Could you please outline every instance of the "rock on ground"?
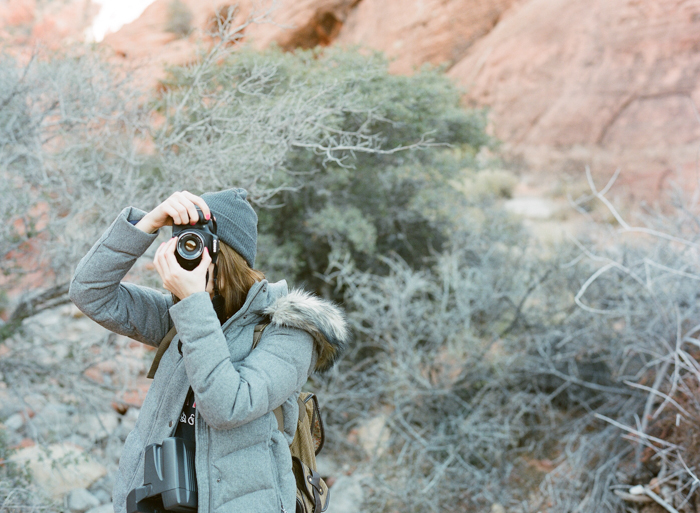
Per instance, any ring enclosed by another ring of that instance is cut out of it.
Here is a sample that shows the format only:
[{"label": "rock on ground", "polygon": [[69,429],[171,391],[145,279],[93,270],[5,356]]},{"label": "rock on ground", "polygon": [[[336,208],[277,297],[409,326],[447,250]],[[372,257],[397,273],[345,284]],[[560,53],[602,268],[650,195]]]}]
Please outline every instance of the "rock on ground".
[{"label": "rock on ground", "polygon": [[108,437],[113,432],[114,432],[119,424],[118,414],[112,410],[108,412],[100,413],[83,417],[79,420],[76,428],[77,432],[89,438],[94,441],[98,441]]},{"label": "rock on ground", "polygon": [[326,513],[355,513],[361,510],[361,506],[364,500],[364,491],[361,484],[363,476],[354,474],[350,476],[340,476],[335,482],[330,491],[330,504]]},{"label": "rock on ground", "polygon": [[5,427],[14,431],[18,431],[22,427],[24,426],[25,420],[24,416],[20,413],[15,413],[7,418],[4,422]]},{"label": "rock on ground", "polygon": [[363,422],[358,429],[358,435],[359,443],[368,455],[374,455],[378,456],[382,454],[386,448],[391,435],[390,430],[387,424],[388,417],[385,415],[379,415]]},{"label": "rock on ground", "polygon": [[73,428],[71,416],[74,412],[74,408],[64,404],[54,402],[50,402],[42,408],[32,420],[32,424],[40,435],[45,438],[60,439],[69,436],[73,433]]},{"label": "rock on ground", "polygon": [[504,206],[506,210],[514,214],[519,217],[542,220],[549,219],[553,216],[556,207],[550,202],[542,198],[534,197],[520,197],[511,199],[505,202]]},{"label": "rock on ground", "polygon": [[111,501],[111,496],[114,485],[114,480],[115,476],[113,472],[106,475],[94,483],[90,486],[89,491],[99,499],[100,499],[101,503],[106,503]]},{"label": "rock on ground", "polygon": [[83,488],[77,488],[69,491],[66,497],[66,505],[69,510],[74,513],[84,513],[89,510],[98,507],[101,503],[97,497],[96,497],[87,490]]},{"label": "rock on ground", "polygon": [[87,513],[113,513],[114,509],[114,507],[112,503],[108,503],[110,504],[105,504],[91,509],[86,512]]},{"label": "rock on ground", "polygon": [[95,492],[94,495],[99,501],[100,504],[105,504],[110,503],[112,499],[111,495],[112,494],[100,489]]},{"label": "rock on ground", "polygon": [[[0,385],[0,419],[6,419],[14,414],[19,413],[24,409],[24,407],[14,394],[7,390],[8,389],[1,388],[4,384]],[[0,347],[0,355],[3,353]]]},{"label": "rock on ground", "polygon": [[82,449],[71,444],[63,443],[49,445],[47,448],[36,446],[21,449],[12,457],[18,464],[26,464],[33,475],[34,481],[49,495],[55,499],[60,499],[69,491],[76,488],[86,488],[107,474],[107,469]]},{"label": "rock on ground", "polygon": [[317,469],[318,473],[324,478],[329,477],[335,477],[342,473],[338,465],[333,459],[326,455],[321,454],[316,457]]}]

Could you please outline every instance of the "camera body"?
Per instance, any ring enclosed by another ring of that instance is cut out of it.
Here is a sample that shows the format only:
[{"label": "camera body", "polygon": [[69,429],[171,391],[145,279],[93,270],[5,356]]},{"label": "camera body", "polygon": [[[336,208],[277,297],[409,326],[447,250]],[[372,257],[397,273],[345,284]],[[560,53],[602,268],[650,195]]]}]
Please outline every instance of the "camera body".
[{"label": "camera body", "polygon": [[178,239],[177,241],[175,255],[178,262],[182,268],[191,271],[197,267],[201,261],[205,246],[207,248],[212,259],[212,263],[216,263],[219,251],[219,239],[217,235],[217,228],[215,218],[212,216],[210,220],[206,220],[201,209],[198,207],[196,208],[199,218],[195,225],[173,225],[172,235]]},{"label": "camera body", "polygon": [[127,513],[164,513],[168,511],[196,513],[198,501],[195,468],[195,450],[194,443],[180,438],[168,437],[163,440],[162,444],[152,444],[146,447],[144,458],[144,485],[134,489],[127,496]]}]

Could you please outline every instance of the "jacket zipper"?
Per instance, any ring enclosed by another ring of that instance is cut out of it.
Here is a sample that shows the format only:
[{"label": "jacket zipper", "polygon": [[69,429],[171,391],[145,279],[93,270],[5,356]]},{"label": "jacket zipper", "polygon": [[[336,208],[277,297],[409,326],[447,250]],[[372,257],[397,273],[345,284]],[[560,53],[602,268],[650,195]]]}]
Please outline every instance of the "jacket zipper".
[{"label": "jacket zipper", "polygon": [[[206,426],[207,448],[207,476],[209,484],[208,487],[208,494],[209,512],[213,511],[212,506],[212,483],[211,468],[212,468],[210,456],[211,441],[210,438],[210,431],[208,426]],[[234,319],[237,320],[243,316],[245,316],[253,303],[264,287],[260,287],[251,300],[249,305],[245,312],[238,312],[235,317],[227,320],[221,327],[223,332],[225,328],[232,324]],[[287,513],[283,505],[280,496],[279,499],[282,513]],[[273,470],[275,474],[275,478],[277,481],[276,473],[276,469],[273,464]],[[178,364],[184,359],[181,357],[178,363]],[[197,415],[201,417],[198,410],[197,411]]]},{"label": "jacket zipper", "polygon": [[208,496],[209,507],[208,511],[213,513],[212,502],[212,495],[213,497],[212,488],[212,480],[211,471],[212,467],[210,458],[211,448],[210,431],[208,425],[206,429],[207,445],[207,478],[209,483],[208,488]]},{"label": "jacket zipper", "polygon": [[[275,482],[275,493],[279,502],[282,513],[287,513],[285,509],[283,504],[281,495],[278,490],[279,484],[279,479],[278,470],[275,463],[275,459],[273,458],[272,449],[270,445],[268,445],[268,454],[270,461],[271,468]],[[272,443],[272,437],[269,442]]]},{"label": "jacket zipper", "polygon": [[[287,513],[286,509],[285,509],[283,504],[281,495],[278,489],[279,485],[279,481],[278,470],[275,464],[275,459],[273,458],[271,446],[268,445],[268,454],[275,481],[275,492],[277,496],[279,502],[280,508],[281,513]],[[250,305],[245,311],[244,316],[247,314],[255,300],[260,293],[266,286],[261,286],[251,300]],[[272,442],[272,438],[270,438],[270,443]],[[210,509],[211,512],[211,506]]]}]

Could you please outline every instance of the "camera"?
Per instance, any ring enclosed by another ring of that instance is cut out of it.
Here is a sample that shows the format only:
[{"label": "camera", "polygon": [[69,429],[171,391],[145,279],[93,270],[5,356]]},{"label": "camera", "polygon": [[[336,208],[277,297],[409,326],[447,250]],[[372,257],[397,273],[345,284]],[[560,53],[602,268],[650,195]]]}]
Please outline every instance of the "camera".
[{"label": "camera", "polygon": [[205,246],[207,248],[214,264],[216,262],[219,250],[219,239],[217,235],[217,228],[215,218],[212,216],[210,220],[206,220],[201,209],[196,207],[199,218],[195,225],[173,225],[172,235],[178,239],[177,241],[175,255],[178,262],[182,268],[190,271],[196,268],[201,261]]},{"label": "camera", "polygon": [[198,500],[194,458],[195,454],[194,443],[180,438],[168,437],[163,440],[162,444],[151,444],[146,448],[144,456],[144,485],[134,489],[127,496],[127,513],[164,513],[168,511],[196,513]]}]

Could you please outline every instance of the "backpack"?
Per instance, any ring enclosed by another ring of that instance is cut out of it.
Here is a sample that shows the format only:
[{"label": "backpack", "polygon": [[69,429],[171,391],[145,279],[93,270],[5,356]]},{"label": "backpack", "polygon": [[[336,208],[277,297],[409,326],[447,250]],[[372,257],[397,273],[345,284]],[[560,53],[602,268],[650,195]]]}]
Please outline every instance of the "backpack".
[{"label": "backpack", "polygon": [[[297,400],[299,407],[299,415],[296,431],[290,447],[292,458],[292,468],[296,482],[296,513],[320,513],[326,511],[329,505],[330,491],[325,482],[317,472],[316,457],[322,449],[325,439],[325,435],[317,398],[315,394],[307,392],[301,392]],[[264,330],[270,323],[259,323],[255,328],[252,349],[257,346]],[[277,420],[279,430],[284,432],[284,423],[281,405],[273,411]]]},{"label": "backpack", "polygon": [[[292,458],[292,468],[296,482],[296,513],[322,513],[329,507],[330,492],[328,487],[317,471],[316,458],[323,446],[325,439],[325,435],[317,398],[313,393],[301,392],[297,400],[299,407],[299,414],[296,431],[290,447]],[[172,328],[160,343],[147,377],[153,379],[162,357],[176,334],[176,329]],[[252,348],[256,348],[264,331],[270,321],[255,325]],[[284,420],[281,406],[273,410],[280,431],[284,432]]]}]

